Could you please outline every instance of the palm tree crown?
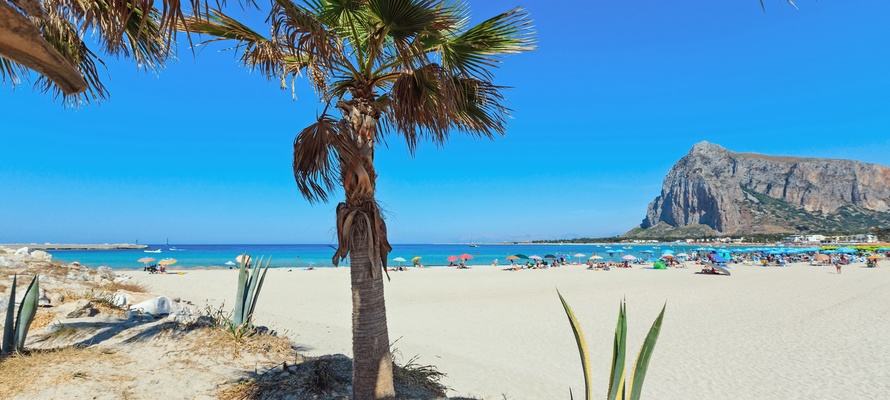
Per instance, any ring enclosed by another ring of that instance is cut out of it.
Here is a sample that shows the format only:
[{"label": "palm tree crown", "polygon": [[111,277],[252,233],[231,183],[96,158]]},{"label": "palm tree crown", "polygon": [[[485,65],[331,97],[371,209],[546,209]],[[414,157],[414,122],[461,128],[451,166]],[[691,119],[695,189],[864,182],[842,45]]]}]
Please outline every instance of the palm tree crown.
[{"label": "palm tree crown", "polygon": [[[499,64],[501,56],[533,49],[533,32],[526,11],[516,8],[469,28],[469,7],[462,1],[420,0],[309,0],[300,5],[287,0],[276,0],[270,13],[271,33],[269,39],[215,9],[194,18],[183,28],[215,36],[215,40],[234,40],[239,42],[243,64],[285,84],[304,73],[324,104],[324,110],[316,122],[299,133],[294,144],[294,172],[298,188],[309,201],[326,201],[332,190],[343,183],[349,204],[352,197],[367,197],[364,175],[351,179],[343,174],[342,164],[362,165],[362,154],[352,151],[354,139],[343,131],[361,126],[358,139],[371,146],[389,132],[403,136],[412,154],[420,138],[427,138],[440,146],[452,132],[490,138],[504,133],[509,109],[504,105],[503,88],[492,83],[491,69]],[[352,126],[328,114],[331,106],[339,109]],[[372,118],[375,122],[365,126],[357,122],[361,118]],[[373,166],[365,166],[364,174],[373,174]],[[345,257],[347,248],[338,255]]]}]

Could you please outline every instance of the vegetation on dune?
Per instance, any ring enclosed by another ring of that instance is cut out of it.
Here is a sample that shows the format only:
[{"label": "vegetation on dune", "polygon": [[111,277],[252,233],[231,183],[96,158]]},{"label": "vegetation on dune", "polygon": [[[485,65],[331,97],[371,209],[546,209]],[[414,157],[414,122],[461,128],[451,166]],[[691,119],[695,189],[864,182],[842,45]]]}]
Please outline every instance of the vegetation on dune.
[{"label": "vegetation on dune", "polygon": [[10,292],[3,332],[2,345],[0,348],[0,354],[9,354],[13,352],[20,352],[24,350],[24,344],[27,338],[28,331],[36,313],[38,305],[38,277],[36,274],[27,289],[17,312],[15,310],[15,296],[17,280],[17,276],[14,276]]}]

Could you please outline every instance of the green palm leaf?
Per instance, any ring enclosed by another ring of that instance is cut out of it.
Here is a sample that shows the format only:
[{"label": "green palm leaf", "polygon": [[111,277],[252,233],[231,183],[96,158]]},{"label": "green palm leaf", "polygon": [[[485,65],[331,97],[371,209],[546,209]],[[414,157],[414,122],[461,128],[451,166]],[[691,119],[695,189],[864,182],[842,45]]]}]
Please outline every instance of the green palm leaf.
[{"label": "green palm leaf", "polygon": [[447,69],[452,70],[467,76],[473,76],[489,80],[492,76],[490,69],[498,66],[501,56],[535,49],[533,27],[527,12],[521,8],[515,8],[507,12],[491,18],[448,40],[444,41],[440,44],[443,66]]}]

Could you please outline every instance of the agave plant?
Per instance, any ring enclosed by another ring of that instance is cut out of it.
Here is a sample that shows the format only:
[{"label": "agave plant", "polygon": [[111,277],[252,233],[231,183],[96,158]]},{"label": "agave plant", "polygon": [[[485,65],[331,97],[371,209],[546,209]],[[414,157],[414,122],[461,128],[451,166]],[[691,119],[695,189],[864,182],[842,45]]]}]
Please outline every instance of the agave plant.
[{"label": "agave plant", "polygon": [[[644,379],[647,371],[649,362],[660,331],[666,304],[654,322],[641,348],[632,371],[629,383],[625,383],[626,335],[627,331],[625,303],[622,299],[614,341],[612,362],[608,394],[608,400],[639,400]],[[585,399],[589,400],[593,398],[591,383],[591,372],[588,348],[580,324],[570,307],[561,294],[557,291],[572,328],[579,350],[585,382]]]},{"label": "agave plant", "polygon": [[260,258],[252,272],[247,271],[251,262],[251,257],[242,255],[240,264],[235,309],[228,330],[234,335],[241,336],[246,332],[253,328],[252,323],[252,318],[265,275],[271,262],[271,256],[267,261],[264,268],[262,267],[263,257]]},{"label": "agave plant", "polygon": [[14,317],[15,295],[15,289],[17,281],[17,276],[14,276],[7,311],[4,328],[2,346],[0,353],[7,354],[14,351],[19,352],[23,350],[29,327],[36,313],[38,302],[38,276],[35,276],[28,288],[18,310],[17,316]]}]

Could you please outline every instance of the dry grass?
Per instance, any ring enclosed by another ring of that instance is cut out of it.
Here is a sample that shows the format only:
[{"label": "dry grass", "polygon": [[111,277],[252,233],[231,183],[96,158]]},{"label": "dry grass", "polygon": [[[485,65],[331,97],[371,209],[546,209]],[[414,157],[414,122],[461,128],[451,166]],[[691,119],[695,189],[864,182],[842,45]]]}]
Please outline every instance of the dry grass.
[{"label": "dry grass", "polygon": [[38,329],[42,329],[49,325],[54,321],[56,316],[53,312],[43,309],[39,309],[35,315],[29,329],[30,332],[34,332],[38,330]]},{"label": "dry grass", "polygon": [[68,303],[83,299],[88,300],[92,303],[93,307],[103,314],[112,315],[119,317],[124,317],[126,313],[125,309],[114,304],[113,299],[113,295],[114,294],[102,291],[98,292],[92,290],[88,291],[78,291],[64,290],[59,293],[64,297],[64,302]]},{"label": "dry grass", "polygon": [[122,358],[114,353],[93,348],[68,348],[40,351],[38,350],[7,356],[0,359],[0,398],[6,399],[21,398],[28,398],[27,391],[35,388],[64,385],[79,379],[90,377],[90,371],[94,370],[96,365],[108,363],[117,365],[122,363]]},{"label": "dry grass", "polygon": [[137,282],[125,281],[126,282],[114,283],[109,285],[105,285],[101,287],[102,290],[114,293],[120,290],[135,293],[147,293],[150,291],[147,286]]}]

